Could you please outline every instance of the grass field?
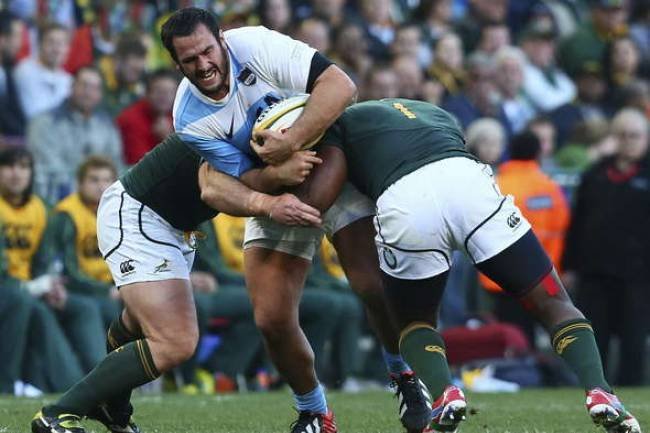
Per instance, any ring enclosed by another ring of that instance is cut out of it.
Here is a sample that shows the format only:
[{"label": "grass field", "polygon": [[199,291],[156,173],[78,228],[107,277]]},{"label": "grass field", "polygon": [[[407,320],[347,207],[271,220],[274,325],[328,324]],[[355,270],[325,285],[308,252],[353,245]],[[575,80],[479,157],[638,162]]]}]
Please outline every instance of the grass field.
[{"label": "grass field", "polygon": [[[294,418],[290,395],[285,392],[266,394],[247,394],[228,396],[199,396],[195,397],[166,394],[162,396],[144,396],[135,398],[136,418],[144,433],[289,433],[289,425]],[[468,394],[470,416],[459,430],[463,433],[588,433],[600,431],[590,422],[583,407],[584,401],[582,393],[575,389],[556,390],[534,390],[513,394]],[[357,394],[329,393],[329,402],[336,414],[340,433],[398,433],[403,431],[396,417],[396,403],[386,391]],[[27,399],[1,398],[0,403],[0,433],[27,433],[30,419],[40,406],[52,400],[48,398],[35,400]],[[642,427],[650,427],[650,388],[622,389],[618,393],[632,412],[638,417]],[[100,433],[104,431],[100,424],[85,422],[88,432]]]}]

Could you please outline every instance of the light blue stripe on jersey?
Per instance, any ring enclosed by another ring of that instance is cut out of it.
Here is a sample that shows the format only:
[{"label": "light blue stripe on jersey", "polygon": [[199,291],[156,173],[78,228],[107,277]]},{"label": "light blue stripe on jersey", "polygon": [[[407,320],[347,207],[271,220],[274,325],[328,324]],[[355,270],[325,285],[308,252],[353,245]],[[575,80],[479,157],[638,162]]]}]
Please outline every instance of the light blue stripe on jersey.
[{"label": "light blue stripe on jersey", "polygon": [[240,127],[233,135],[232,141],[235,146],[244,152],[255,157],[256,159],[256,155],[250,146],[250,141],[254,124],[256,120],[264,109],[282,99],[277,92],[269,92],[257,100],[246,110],[246,118]]},{"label": "light blue stripe on jersey", "polygon": [[188,86],[183,94],[174,114],[174,127],[176,131],[181,130],[190,125],[204,118],[219,112],[226,104],[210,104],[207,102],[194,95],[189,86]]},{"label": "light blue stripe on jersey", "polygon": [[[180,138],[197,152],[216,169],[233,176],[237,177],[254,167],[261,164],[259,160],[250,147],[251,132],[255,121],[261,111],[274,102],[280,99],[277,94],[269,93],[249,107],[246,113],[246,118],[240,128],[235,132],[230,140],[211,137],[201,134],[192,133],[191,127],[176,131]],[[204,104],[204,101],[199,101]]]},{"label": "light blue stripe on jersey", "polygon": [[[184,91],[174,113],[174,127],[178,135],[191,147],[210,163],[214,168],[231,175],[237,177],[261,163],[250,147],[251,132],[255,121],[261,112],[271,104],[281,99],[280,95],[275,91],[268,92],[256,100],[246,111],[236,118],[233,112],[238,101],[231,101],[237,97],[242,85],[236,78],[243,68],[229,50],[233,70],[232,79],[232,89],[228,100],[222,104],[212,103],[196,95],[189,85]],[[231,125],[235,118],[239,126],[236,130],[229,129],[228,125]],[[231,132],[233,136],[227,137],[225,131]],[[233,109],[228,104],[235,104]],[[231,109],[224,110],[227,106]],[[245,119],[240,119],[243,114]]]},{"label": "light blue stripe on jersey", "polygon": [[252,157],[246,154],[232,144],[223,140],[205,138],[177,131],[177,135],[188,145],[199,154],[213,167],[218,170],[235,177],[240,177],[241,175],[255,166]]}]

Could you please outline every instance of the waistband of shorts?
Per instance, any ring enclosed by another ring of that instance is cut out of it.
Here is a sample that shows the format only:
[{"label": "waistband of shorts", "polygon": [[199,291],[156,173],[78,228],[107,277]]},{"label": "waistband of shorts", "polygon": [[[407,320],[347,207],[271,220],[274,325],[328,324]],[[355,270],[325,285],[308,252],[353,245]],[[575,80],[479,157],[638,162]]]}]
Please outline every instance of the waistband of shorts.
[{"label": "waistband of shorts", "polygon": [[486,167],[490,167],[489,165],[475,159],[459,155],[457,156],[453,156],[437,160],[430,162],[403,176],[398,179],[384,190],[377,198],[377,201],[385,194],[397,185],[404,181],[408,180],[408,178],[417,174],[425,172],[434,168],[432,167],[446,165],[450,163],[456,164],[462,161],[467,161],[466,165],[474,167],[477,165]]}]

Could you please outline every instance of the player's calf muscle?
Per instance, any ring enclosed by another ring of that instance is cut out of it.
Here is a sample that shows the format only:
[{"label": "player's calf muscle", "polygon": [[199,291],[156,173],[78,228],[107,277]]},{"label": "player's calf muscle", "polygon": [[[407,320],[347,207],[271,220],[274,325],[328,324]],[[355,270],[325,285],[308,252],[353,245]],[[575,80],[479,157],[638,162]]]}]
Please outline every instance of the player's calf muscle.
[{"label": "player's calf muscle", "polygon": [[583,314],[576,308],[561,284],[554,269],[547,277],[555,279],[559,291],[550,294],[546,285],[542,282],[520,299],[521,304],[548,330],[563,322],[574,319],[580,319],[584,318]]}]

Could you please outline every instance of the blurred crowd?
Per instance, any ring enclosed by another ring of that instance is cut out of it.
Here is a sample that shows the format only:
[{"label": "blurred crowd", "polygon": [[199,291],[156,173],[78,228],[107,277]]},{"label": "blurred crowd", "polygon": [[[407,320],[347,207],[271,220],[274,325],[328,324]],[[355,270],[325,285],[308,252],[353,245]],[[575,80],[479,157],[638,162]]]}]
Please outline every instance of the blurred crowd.
[{"label": "blurred crowd", "polygon": [[[513,196],[554,262],[577,304],[592,321],[610,378],[619,385],[644,384],[650,309],[650,175],[648,152],[650,108],[650,1],[644,0],[144,0],[0,0],[0,222],[3,236],[0,281],[0,393],[31,395],[65,390],[103,357],[105,328],[120,310],[119,295],[97,248],[95,223],[97,203],[104,189],[173,130],[172,107],[180,77],[159,39],[160,26],[174,9],[192,5],[209,9],[219,17],[222,30],[260,24],[308,43],[342,67],[358,85],[360,100],[400,97],[425,100],[449,110],[464,127],[469,150],[494,168],[500,191]],[[276,381],[257,334],[242,277],[243,220],[222,215],[205,224],[192,277],[203,338],[196,357],[168,380],[187,393],[270,388]],[[351,294],[332,248],[325,242],[312,270],[301,308],[301,319],[315,351],[320,375],[330,386],[358,390],[367,378],[383,378],[380,351],[370,332],[360,302]],[[500,290],[458,254],[445,296],[441,326],[448,329],[450,361],[458,366],[473,361],[529,354],[536,366],[556,365],[537,354],[546,345],[517,302],[502,296]],[[526,384],[572,383],[571,377],[547,373]],[[530,364],[525,361],[501,370],[517,373]],[[462,342],[484,350],[467,351]]]}]

